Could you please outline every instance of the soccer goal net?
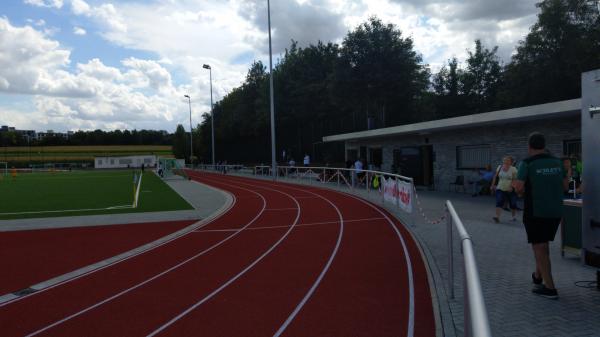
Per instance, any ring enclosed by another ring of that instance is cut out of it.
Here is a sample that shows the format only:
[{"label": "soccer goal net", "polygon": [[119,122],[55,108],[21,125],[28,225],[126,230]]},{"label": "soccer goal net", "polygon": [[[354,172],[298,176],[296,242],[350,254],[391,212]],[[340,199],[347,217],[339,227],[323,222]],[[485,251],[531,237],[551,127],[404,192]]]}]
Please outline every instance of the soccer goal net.
[{"label": "soccer goal net", "polygon": [[188,179],[188,177],[184,169],[184,164],[180,161],[176,159],[170,158],[159,158],[159,164],[158,162],[157,172],[159,176],[163,179],[174,179],[179,176]]}]

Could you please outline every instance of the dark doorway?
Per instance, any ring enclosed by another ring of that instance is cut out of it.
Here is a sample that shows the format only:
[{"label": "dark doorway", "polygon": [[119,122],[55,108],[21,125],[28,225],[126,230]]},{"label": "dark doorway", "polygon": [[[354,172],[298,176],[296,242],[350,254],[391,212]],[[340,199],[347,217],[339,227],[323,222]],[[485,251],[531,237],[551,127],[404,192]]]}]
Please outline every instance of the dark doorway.
[{"label": "dark doorway", "polygon": [[383,156],[382,152],[382,148],[369,148],[369,163],[378,169],[382,168],[381,167]]},{"label": "dark doorway", "polygon": [[347,149],[346,154],[346,160],[351,161],[353,164],[358,158],[358,151],[355,149]]},{"label": "dark doorway", "polygon": [[393,171],[401,175],[413,178],[415,185],[426,186],[433,186],[433,147],[430,145],[426,145],[422,146],[404,147],[394,150],[393,155]]}]

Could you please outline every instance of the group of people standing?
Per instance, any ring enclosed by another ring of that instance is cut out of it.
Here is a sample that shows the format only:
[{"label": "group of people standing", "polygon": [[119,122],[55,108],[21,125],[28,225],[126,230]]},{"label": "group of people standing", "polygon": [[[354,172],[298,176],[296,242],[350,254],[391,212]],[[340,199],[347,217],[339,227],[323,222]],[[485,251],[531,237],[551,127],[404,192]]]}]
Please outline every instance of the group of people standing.
[{"label": "group of people standing", "polygon": [[[528,241],[532,246],[535,262],[535,270],[531,276],[534,286],[532,293],[548,298],[554,298],[558,297],[551,271],[551,265],[549,253],[549,242],[554,240],[556,234],[562,218],[562,210],[564,193],[569,190],[569,183],[575,180],[575,176],[581,176],[581,164],[577,161],[556,158],[549,153],[545,146],[545,138],[543,134],[535,132],[528,137],[528,157],[521,161],[518,169],[514,166],[515,160],[510,156],[505,156],[502,163],[493,172],[489,166],[484,171],[480,171],[481,180],[473,187],[478,189],[485,184],[485,178],[489,179],[489,191],[495,195],[495,211],[494,222],[499,223],[501,210],[508,205],[512,213],[512,221],[516,221],[517,198],[522,197],[524,201],[523,214],[523,221]],[[575,182],[573,188],[577,193],[577,186]]]}]

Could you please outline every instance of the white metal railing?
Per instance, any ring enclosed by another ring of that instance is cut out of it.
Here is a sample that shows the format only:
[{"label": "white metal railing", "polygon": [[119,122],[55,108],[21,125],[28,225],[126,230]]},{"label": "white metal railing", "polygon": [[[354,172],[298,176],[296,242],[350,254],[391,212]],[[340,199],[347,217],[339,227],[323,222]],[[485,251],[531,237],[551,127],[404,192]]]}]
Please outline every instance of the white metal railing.
[{"label": "white metal railing", "polygon": [[457,230],[461,243],[463,257],[464,267],[463,287],[464,291],[463,297],[464,305],[464,336],[491,337],[487,311],[485,305],[477,267],[471,238],[465,229],[450,200],[446,202],[447,235],[448,247],[448,284],[450,292],[450,297],[454,299],[454,272],[453,249],[453,230],[452,225],[454,224]]}]

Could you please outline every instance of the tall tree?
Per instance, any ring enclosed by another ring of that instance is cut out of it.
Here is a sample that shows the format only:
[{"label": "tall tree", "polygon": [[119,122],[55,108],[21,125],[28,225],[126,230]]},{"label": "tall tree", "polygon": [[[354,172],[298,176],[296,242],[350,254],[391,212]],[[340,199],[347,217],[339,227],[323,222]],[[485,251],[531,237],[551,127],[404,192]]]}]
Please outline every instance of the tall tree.
[{"label": "tall tree", "polygon": [[467,104],[466,97],[464,93],[463,84],[464,73],[458,66],[458,60],[454,57],[448,61],[448,65],[442,67],[438,73],[433,76],[432,84],[435,94],[435,102],[436,118],[442,118],[458,116],[467,113]]},{"label": "tall tree", "polygon": [[586,71],[600,67],[600,19],[599,10],[592,1],[570,0],[545,0],[537,4],[540,9],[537,22],[533,25],[529,33],[524,40],[520,42],[516,53],[506,68],[505,75],[505,84],[502,88],[501,92],[502,106],[516,106],[536,104],[580,97],[581,92],[580,83],[580,73]]},{"label": "tall tree", "polygon": [[173,153],[176,158],[188,158],[189,154],[186,150],[187,139],[186,134],[184,127],[180,124],[178,124],[174,135],[173,142]]},{"label": "tall tree", "polygon": [[502,67],[496,54],[498,49],[497,45],[490,50],[482,46],[481,42],[478,38],[475,42],[475,50],[467,52],[469,55],[466,61],[466,68],[463,74],[462,86],[468,102],[468,112],[472,113],[476,113],[493,110],[501,78]]},{"label": "tall tree", "polygon": [[367,117],[379,119],[379,126],[384,126],[396,124],[410,120],[412,114],[416,109],[416,102],[423,94],[428,85],[429,75],[428,68],[422,64],[422,58],[413,48],[413,42],[411,38],[403,38],[401,31],[391,24],[385,25],[379,18],[371,18],[348,34],[344,40],[341,48],[339,60],[335,70],[334,93],[339,104],[353,113],[356,129],[365,129]]}]

